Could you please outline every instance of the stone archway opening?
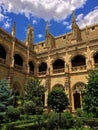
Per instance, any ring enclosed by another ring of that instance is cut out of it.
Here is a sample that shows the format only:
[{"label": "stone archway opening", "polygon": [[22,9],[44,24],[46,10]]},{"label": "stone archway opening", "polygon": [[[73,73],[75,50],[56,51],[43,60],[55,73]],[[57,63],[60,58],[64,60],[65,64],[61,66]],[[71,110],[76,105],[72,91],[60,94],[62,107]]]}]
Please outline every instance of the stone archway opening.
[{"label": "stone archway opening", "polygon": [[6,54],[7,54],[4,48],[4,46],[3,48],[0,44],[0,62],[5,63],[6,58]]},{"label": "stone archway opening", "polygon": [[30,69],[30,73],[34,74],[34,65],[32,61],[30,61],[29,64]]},{"label": "stone archway opening", "polygon": [[46,74],[47,68],[47,64],[44,62],[42,62],[39,66],[39,75],[43,75]]},{"label": "stone archway opening", "polygon": [[95,66],[97,66],[98,68],[98,51],[94,56],[94,62]]},{"label": "stone archway opening", "polygon": [[74,107],[75,109],[80,108],[81,108],[80,97],[80,93],[77,92],[77,91],[73,94],[74,98]]},{"label": "stone archway opening", "polygon": [[74,109],[81,108],[82,106],[82,104],[83,94],[86,86],[87,85],[81,82],[79,82],[75,84],[73,88],[73,97],[74,105]]},{"label": "stone archway opening", "polygon": [[61,59],[57,59],[53,64],[53,73],[57,73],[64,72],[64,61]]},{"label": "stone archway opening", "polygon": [[81,66],[85,65],[86,63],[85,57],[82,56],[82,55],[79,55],[75,56],[72,60],[72,67]]},{"label": "stone archway opening", "polygon": [[85,70],[86,68],[86,58],[85,57],[81,55],[78,55],[74,57],[71,61],[72,67],[72,71]]},{"label": "stone archway opening", "polygon": [[14,64],[15,68],[20,69],[22,69],[23,65],[23,61],[22,57],[18,54],[15,54],[14,57]]}]

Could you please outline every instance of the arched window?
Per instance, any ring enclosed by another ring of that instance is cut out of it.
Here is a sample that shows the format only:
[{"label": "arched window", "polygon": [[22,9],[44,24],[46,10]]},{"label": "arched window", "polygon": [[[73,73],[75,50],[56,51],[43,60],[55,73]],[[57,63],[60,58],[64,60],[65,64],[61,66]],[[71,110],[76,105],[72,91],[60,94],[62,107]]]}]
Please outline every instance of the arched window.
[{"label": "arched window", "polygon": [[33,65],[32,61],[29,62],[30,72],[34,73],[34,63]]},{"label": "arched window", "polygon": [[47,66],[48,65],[44,62],[42,62],[39,66],[39,74],[42,74],[40,75],[45,74],[46,74]]},{"label": "arched window", "polygon": [[[18,54],[15,54],[14,57],[14,62],[15,68],[16,66],[19,70],[23,65],[23,61],[22,57]],[[17,67],[21,66],[20,67],[20,68]]]},{"label": "arched window", "polygon": [[98,54],[97,52],[94,56],[94,60],[95,66],[97,65],[98,67]]},{"label": "arched window", "polygon": [[5,63],[6,56],[6,52],[4,48],[0,45],[0,62]]},{"label": "arched window", "polygon": [[86,69],[86,61],[85,57],[82,56],[82,55],[78,55],[74,57],[71,62],[72,64],[72,70],[74,71],[75,70],[79,70],[77,69],[82,70]]},{"label": "arched window", "polygon": [[53,73],[65,72],[64,71],[64,61],[60,59],[57,59],[53,64]]}]

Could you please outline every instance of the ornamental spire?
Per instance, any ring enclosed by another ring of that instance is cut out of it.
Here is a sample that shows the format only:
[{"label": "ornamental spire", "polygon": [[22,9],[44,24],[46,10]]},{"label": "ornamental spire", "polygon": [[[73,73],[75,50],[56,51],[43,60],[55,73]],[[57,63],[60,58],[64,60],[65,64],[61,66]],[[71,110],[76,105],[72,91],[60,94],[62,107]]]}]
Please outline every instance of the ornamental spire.
[{"label": "ornamental spire", "polygon": [[16,29],[16,25],[15,21],[12,28],[12,32],[11,33],[13,37],[15,37]]},{"label": "ornamental spire", "polygon": [[72,22],[75,22],[76,24],[76,17],[74,11],[72,13]]},{"label": "ornamental spire", "polygon": [[46,25],[46,37],[49,31],[49,24],[47,20]]}]

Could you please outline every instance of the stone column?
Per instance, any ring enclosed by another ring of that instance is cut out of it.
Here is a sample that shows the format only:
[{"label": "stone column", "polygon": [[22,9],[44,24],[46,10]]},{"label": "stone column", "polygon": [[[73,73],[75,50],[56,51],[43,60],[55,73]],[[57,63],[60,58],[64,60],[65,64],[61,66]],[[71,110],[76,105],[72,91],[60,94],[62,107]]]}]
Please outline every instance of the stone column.
[{"label": "stone column", "polygon": [[69,66],[69,55],[67,51],[66,50],[65,61],[65,87],[66,91],[68,94],[69,101],[70,105],[69,106],[70,112],[72,112],[72,101],[71,92],[70,79]]},{"label": "stone column", "polygon": [[30,72],[29,61],[29,46],[27,46],[27,51],[25,52],[27,52],[26,65],[26,72],[28,76]]},{"label": "stone column", "polygon": [[87,70],[93,69],[92,68],[92,64],[91,55],[91,51],[89,46],[87,44],[87,53],[86,60],[86,64]]},{"label": "stone column", "polygon": [[[46,98],[45,96],[45,105],[47,106],[47,98],[51,88],[51,79],[50,72],[50,68],[48,68],[46,76],[46,85],[45,86],[47,90],[45,94]],[[50,111],[49,107],[48,109],[47,107],[48,110],[49,111]]]},{"label": "stone column", "polygon": [[14,71],[14,57],[15,43],[15,35],[16,29],[16,25],[15,22],[12,28],[12,44],[11,49],[10,62],[10,66],[8,74],[8,78],[7,76],[8,80],[8,83],[11,87],[13,85]]}]

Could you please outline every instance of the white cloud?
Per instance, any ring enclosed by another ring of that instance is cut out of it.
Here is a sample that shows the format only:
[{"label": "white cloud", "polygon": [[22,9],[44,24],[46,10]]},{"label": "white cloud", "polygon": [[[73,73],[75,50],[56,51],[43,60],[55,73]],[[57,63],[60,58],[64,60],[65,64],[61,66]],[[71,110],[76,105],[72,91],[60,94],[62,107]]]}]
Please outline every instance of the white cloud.
[{"label": "white cloud", "polygon": [[11,24],[10,19],[7,19],[4,24],[4,28],[7,28],[5,29],[10,28]]},{"label": "white cloud", "polygon": [[79,14],[76,19],[76,21],[81,21],[82,20],[84,15],[83,14]]},{"label": "white cloud", "polygon": [[38,34],[37,36],[38,38],[42,38],[44,36],[42,34]]},{"label": "white cloud", "polygon": [[94,10],[90,12],[85,16],[82,14],[78,15],[77,18],[78,22],[77,20],[79,26],[82,27],[80,28],[87,26],[85,25],[90,25],[98,23],[98,8],[94,8]]},{"label": "white cloud", "polygon": [[65,21],[64,20],[62,24],[66,26],[67,25],[69,25],[69,22]]},{"label": "white cloud", "polygon": [[[95,7],[94,10],[85,15],[83,14],[79,14],[76,18],[77,24],[78,24],[80,28],[86,27],[88,24],[88,26],[93,24],[97,24],[98,22],[98,7]],[[69,23],[68,26],[65,27],[70,30],[72,27],[71,22],[69,26]],[[65,23],[66,25],[66,22]]]},{"label": "white cloud", "polygon": [[5,16],[4,16],[1,12],[0,15],[0,22],[1,22],[7,17]]},{"label": "white cloud", "polygon": [[32,22],[33,24],[37,24],[37,20],[34,19]]},{"label": "white cloud", "polygon": [[1,1],[5,6],[8,11],[8,12],[12,12],[17,14],[20,13],[24,14],[25,16],[29,18],[31,16],[36,16],[40,18],[42,18],[46,20],[52,20],[50,19],[59,20],[65,19],[68,15],[72,13],[72,10],[82,7],[83,7],[83,6],[86,2],[88,0],[1,0]]},{"label": "white cloud", "polygon": [[2,4],[0,7],[0,22],[1,24],[5,29],[10,28],[11,24],[11,20],[6,14],[6,10]]}]

